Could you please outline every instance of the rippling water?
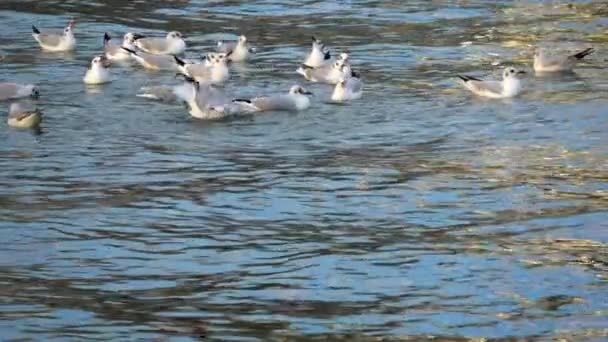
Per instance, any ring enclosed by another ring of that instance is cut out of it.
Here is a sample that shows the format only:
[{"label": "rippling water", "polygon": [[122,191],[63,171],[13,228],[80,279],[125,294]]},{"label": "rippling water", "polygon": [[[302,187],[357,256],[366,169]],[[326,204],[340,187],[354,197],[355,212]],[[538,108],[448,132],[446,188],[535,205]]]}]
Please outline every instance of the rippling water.
[{"label": "rippling water", "polygon": [[[605,2],[459,1],[119,1],[4,1],[0,2],[1,46],[6,58],[0,66],[3,80],[40,83],[43,96],[37,103],[46,114],[41,134],[12,130],[0,122],[0,336],[2,340],[212,340],[223,341],[344,340],[464,340],[468,338],[516,338],[546,341],[555,339],[601,341],[608,337],[608,146],[606,49],[608,45],[608,6]],[[85,88],[80,80],[92,55],[100,52],[103,31],[119,36],[128,31],[162,34],[166,30],[179,30],[187,36],[192,56],[208,50],[218,38],[233,38],[244,31],[260,52],[254,61],[237,69],[228,89],[243,96],[283,91],[301,79],[294,72],[315,33],[336,51],[349,50],[366,83],[364,98],[350,105],[328,105],[329,87],[311,85],[316,95],[313,108],[297,114],[271,113],[244,119],[202,123],[190,118],[182,106],[152,103],[133,96],[142,85],[176,83],[171,73],[141,71],[136,65],[112,70],[120,79],[103,87]],[[531,65],[530,46],[538,44],[567,49],[593,45],[598,51],[573,74],[548,78],[528,77],[524,96],[508,101],[486,101],[471,97],[451,77],[457,72],[497,78],[500,65]],[[77,19],[78,51],[66,55],[41,52],[30,35],[30,24],[60,29],[71,16]]]}]

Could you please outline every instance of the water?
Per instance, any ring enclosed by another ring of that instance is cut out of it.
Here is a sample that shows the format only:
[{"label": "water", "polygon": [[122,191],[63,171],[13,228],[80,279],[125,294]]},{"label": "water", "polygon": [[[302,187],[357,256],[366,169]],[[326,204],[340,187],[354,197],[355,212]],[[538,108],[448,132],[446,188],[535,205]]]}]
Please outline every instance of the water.
[{"label": "water", "polygon": [[[12,130],[0,122],[0,332],[1,340],[155,340],[273,341],[294,340],[370,341],[376,338],[457,341],[469,338],[517,338],[544,341],[556,339],[602,341],[608,337],[608,168],[606,38],[608,6],[605,2],[451,1],[252,1],[10,1],[0,2],[1,45],[6,58],[0,66],[3,80],[39,83],[43,95],[37,104],[46,113],[41,134]],[[305,83],[294,71],[308,49],[312,33],[327,42],[334,52],[348,50],[366,85],[363,99],[347,106],[326,104],[331,88],[310,84],[316,95],[314,107],[297,114],[271,113],[243,119],[203,123],[190,118],[182,106],[153,103],[133,96],[142,85],[177,83],[171,73],[145,72],[136,66],[112,69],[119,80],[101,87],[85,88],[80,80],[91,57],[100,52],[104,31],[120,37],[126,30],[158,34],[171,28],[187,35],[192,57],[210,49],[215,40],[245,33],[260,51],[253,62],[237,68],[227,90],[245,96],[286,91],[292,83]],[[530,66],[530,43],[563,48],[594,46],[598,51],[572,75],[526,79],[526,93],[510,101],[488,101],[471,97],[452,77],[456,72],[498,78],[501,65]],[[78,51],[65,55],[41,52],[29,35],[31,24],[60,30],[71,16],[77,20]]]}]

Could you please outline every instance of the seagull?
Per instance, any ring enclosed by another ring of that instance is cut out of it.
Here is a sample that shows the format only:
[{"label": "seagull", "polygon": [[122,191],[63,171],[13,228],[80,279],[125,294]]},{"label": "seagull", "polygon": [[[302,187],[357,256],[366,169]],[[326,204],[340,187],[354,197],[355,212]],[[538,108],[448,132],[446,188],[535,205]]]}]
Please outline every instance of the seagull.
[{"label": "seagull", "polygon": [[186,49],[186,44],[182,37],[181,33],[177,31],[172,31],[167,34],[165,38],[153,37],[147,37],[140,35],[135,39],[135,46],[144,51],[152,54],[163,55],[179,55],[184,53]]},{"label": "seagull", "polygon": [[362,95],[362,83],[358,74],[352,71],[350,65],[342,65],[342,71],[345,76],[341,78],[339,82],[335,86],[334,90],[331,97],[332,100],[338,102],[343,102],[360,98]]},{"label": "seagull", "polygon": [[308,96],[313,94],[297,84],[290,88],[290,90],[288,94],[258,97],[250,99],[236,99],[232,102],[239,104],[245,112],[279,111],[298,111],[306,109],[310,106],[311,102]]},{"label": "seagull", "polygon": [[27,111],[23,109],[19,103],[13,103],[10,105],[7,123],[9,126],[17,128],[37,128],[40,124],[42,120],[42,113],[37,109],[31,111]]},{"label": "seagull", "polygon": [[563,55],[559,56],[555,55],[549,55],[546,50],[540,48],[535,51],[533,67],[536,72],[556,72],[571,71],[577,63],[585,57],[594,52],[594,48],[588,48],[572,55]]},{"label": "seagull", "polygon": [[325,49],[324,44],[319,40],[317,40],[313,35],[312,40],[312,49],[311,51],[305,60],[303,64],[313,68],[317,68],[325,65],[329,63],[331,59],[331,55],[329,51]]},{"label": "seagull", "polygon": [[456,75],[462,80],[462,84],[468,89],[475,94],[483,97],[496,98],[508,98],[516,96],[521,92],[521,82],[518,75],[525,74],[525,71],[519,70],[512,67],[507,67],[503,73],[503,81],[485,81],[466,75]]},{"label": "seagull", "polygon": [[108,70],[109,65],[109,61],[104,55],[100,55],[93,58],[88,69],[87,70],[83,79],[84,83],[90,85],[101,84],[111,82],[111,76]]},{"label": "seagull", "polygon": [[0,83],[0,101],[9,99],[13,99],[27,97],[37,98],[40,96],[38,87],[32,84],[23,85],[14,83]]},{"label": "seagull", "polygon": [[123,46],[120,48],[127,52],[140,64],[146,69],[157,70],[176,70],[176,66],[174,60],[172,56],[151,54],[143,51],[137,51]]},{"label": "seagull", "polygon": [[348,54],[342,53],[336,61],[330,65],[326,65],[316,68],[303,64],[296,70],[297,73],[302,75],[308,80],[314,82],[325,83],[330,84],[334,84],[338,83],[343,76],[342,67],[347,64],[348,60]]},{"label": "seagull", "polygon": [[193,78],[200,83],[209,83],[217,85],[221,85],[229,79],[230,75],[230,71],[228,65],[228,58],[232,55],[229,53],[208,53],[205,57],[205,62],[201,63],[188,63],[176,56],[173,56],[178,69],[184,74]]},{"label": "seagull", "polygon": [[37,42],[38,42],[42,49],[55,52],[70,51],[75,49],[76,41],[73,32],[74,25],[74,21],[70,20],[66,28],[64,29],[63,34],[49,33],[42,33],[36,26],[32,26],[33,33],[32,35]]},{"label": "seagull", "polygon": [[138,35],[130,32],[125,34],[123,38],[122,45],[118,45],[113,42],[111,36],[107,33],[104,34],[104,48],[105,56],[108,60],[115,61],[123,61],[131,59],[131,54],[120,47],[125,47],[129,49],[134,51],[137,49],[134,44],[136,39],[137,39]]},{"label": "seagull", "polygon": [[217,41],[217,51],[223,53],[230,54],[230,60],[234,62],[241,62],[247,60],[250,54],[251,53],[255,53],[255,48],[250,47],[248,43],[246,35],[241,35],[237,42],[231,42]]},{"label": "seagull", "polygon": [[183,76],[187,83],[181,86],[175,87],[173,90],[177,97],[185,101],[188,105],[190,110],[189,112],[192,117],[199,119],[219,119],[239,114],[248,114],[241,110],[240,106],[231,102],[223,91],[210,84],[202,84],[198,82],[193,78],[183,74],[177,74]]}]

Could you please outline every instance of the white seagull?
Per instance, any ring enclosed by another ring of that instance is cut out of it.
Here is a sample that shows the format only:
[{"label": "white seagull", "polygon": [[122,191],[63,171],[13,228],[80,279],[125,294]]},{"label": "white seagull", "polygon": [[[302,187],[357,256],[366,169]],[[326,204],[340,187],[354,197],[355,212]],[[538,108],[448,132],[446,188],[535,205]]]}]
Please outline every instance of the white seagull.
[{"label": "white seagull", "polygon": [[250,112],[279,111],[298,111],[307,109],[311,103],[309,96],[313,94],[299,85],[293,85],[290,89],[288,94],[284,94],[258,97],[249,99],[236,99],[232,102],[239,104],[243,111]]},{"label": "white seagull", "polygon": [[32,26],[33,36],[36,41],[38,42],[42,49],[55,52],[70,51],[75,49],[76,43],[73,31],[74,25],[75,25],[72,19],[64,30],[62,34],[54,33],[42,33],[36,26]]},{"label": "white seagull", "polygon": [[37,109],[32,111],[24,110],[19,103],[13,103],[10,105],[7,123],[10,127],[21,128],[35,128],[39,126],[42,120],[42,113]]},{"label": "white seagull", "polygon": [[331,62],[331,55],[329,51],[325,49],[324,44],[319,40],[317,40],[313,35],[312,40],[312,47],[311,51],[306,58],[303,64],[313,68],[317,68],[325,65]]},{"label": "white seagull", "polygon": [[144,51],[152,54],[163,55],[179,55],[184,53],[186,49],[186,44],[182,37],[181,33],[177,31],[172,31],[167,34],[165,38],[153,37],[146,37],[140,34],[135,41],[135,46]]},{"label": "white seagull", "polygon": [[334,101],[339,102],[343,102],[360,98],[362,95],[362,91],[363,85],[358,74],[352,71],[350,65],[342,65],[342,71],[345,76],[336,84],[333,92],[331,98]]},{"label": "white seagull", "polygon": [[224,53],[208,53],[205,57],[205,61],[202,63],[188,63],[176,56],[173,56],[178,69],[184,74],[191,77],[200,83],[208,83],[216,85],[220,85],[226,82],[230,76],[230,70],[228,66],[228,58],[232,55]]},{"label": "white seagull", "polygon": [[104,34],[104,48],[105,56],[108,60],[115,61],[125,61],[131,59],[131,54],[120,47],[125,47],[129,49],[134,51],[137,49],[134,44],[137,37],[137,35],[133,33],[129,32],[124,35],[123,40],[121,46],[113,42],[111,36],[107,33]]},{"label": "white seagull", "polygon": [[225,118],[229,116],[233,116],[239,114],[248,114],[241,110],[240,106],[231,102],[223,91],[210,84],[202,84],[187,75],[182,75],[188,83],[173,89],[174,94],[188,104],[190,115],[195,118],[209,120]]},{"label": "white seagull", "polygon": [[342,67],[348,63],[348,54],[342,53],[336,61],[329,65],[325,65],[320,67],[315,68],[305,64],[302,64],[296,71],[297,73],[302,75],[308,80],[312,82],[317,82],[321,83],[334,84],[338,83],[340,79],[344,76],[342,71]]},{"label": "white seagull", "polygon": [[217,51],[223,53],[230,54],[229,60],[236,62],[242,62],[248,59],[251,53],[255,53],[255,49],[249,46],[246,35],[241,35],[236,42],[232,42],[218,41],[217,46]]},{"label": "white seagull", "polygon": [[23,85],[14,83],[7,82],[5,83],[0,83],[0,101],[10,99],[14,99],[26,97],[38,98],[40,94],[37,86],[32,84]]},{"label": "white seagull", "polygon": [[533,66],[535,71],[540,73],[547,72],[558,72],[571,71],[577,63],[585,57],[594,52],[594,48],[588,48],[572,55],[549,55],[546,50],[538,48],[535,52]]},{"label": "white seagull", "polygon": [[87,70],[83,79],[84,83],[90,85],[101,84],[111,82],[111,77],[110,73],[108,69],[109,65],[109,61],[104,55],[100,55],[93,58]]},{"label": "white seagull", "polygon": [[132,58],[145,68],[153,70],[168,70],[175,71],[177,68],[173,56],[165,55],[158,55],[149,53],[142,51],[136,51],[123,46],[122,49],[130,54]]},{"label": "white seagull", "polygon": [[456,75],[461,79],[463,86],[475,94],[483,97],[494,98],[508,98],[516,96],[521,92],[521,81],[518,77],[522,74],[525,74],[525,71],[518,70],[512,67],[507,67],[503,73],[503,81],[484,81],[477,78],[465,75]]}]

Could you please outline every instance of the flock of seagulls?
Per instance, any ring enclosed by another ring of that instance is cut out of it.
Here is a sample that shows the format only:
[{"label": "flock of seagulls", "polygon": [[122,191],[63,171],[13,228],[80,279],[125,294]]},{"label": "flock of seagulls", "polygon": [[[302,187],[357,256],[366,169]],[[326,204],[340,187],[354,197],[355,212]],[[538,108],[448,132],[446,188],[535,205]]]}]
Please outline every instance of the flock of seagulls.
[{"label": "flock of seagulls", "polygon": [[[83,79],[84,84],[97,85],[112,82],[111,66],[126,62],[133,61],[146,69],[173,72],[184,80],[183,84],[172,86],[165,85],[142,87],[140,97],[162,101],[181,101],[187,103],[191,116],[201,119],[214,119],[228,116],[268,111],[300,111],[311,107],[311,92],[299,85],[292,85],[287,93],[248,98],[230,98],[223,87],[230,78],[230,63],[244,63],[257,52],[243,34],[235,41],[218,41],[215,51],[205,54],[199,61],[182,58],[188,47],[181,33],[173,30],[162,37],[150,37],[131,32],[125,34],[121,42],[117,42],[106,32],[103,38],[103,54],[93,57]],[[334,85],[331,101],[344,102],[359,99],[363,92],[363,83],[359,74],[352,69],[349,53],[341,53],[334,58],[323,42],[313,37],[310,51],[296,72],[310,82]],[[497,99],[515,97],[522,92],[521,76],[526,72],[513,67],[506,67],[503,72],[503,80],[483,80],[467,75],[458,75],[464,87],[479,96]],[[538,48],[534,55],[533,70],[538,73],[571,71],[579,61],[593,52],[592,47],[570,55],[558,56]],[[74,32],[75,22],[70,20],[62,33],[41,32],[37,27],[32,26],[32,36],[43,50],[56,52],[71,51],[77,47]],[[8,126],[22,128],[38,127],[42,120],[42,113],[37,110],[26,110],[18,103],[12,103],[9,109]],[[40,94],[38,87],[32,84],[0,83],[0,100],[16,99],[26,97],[37,98]]]}]

